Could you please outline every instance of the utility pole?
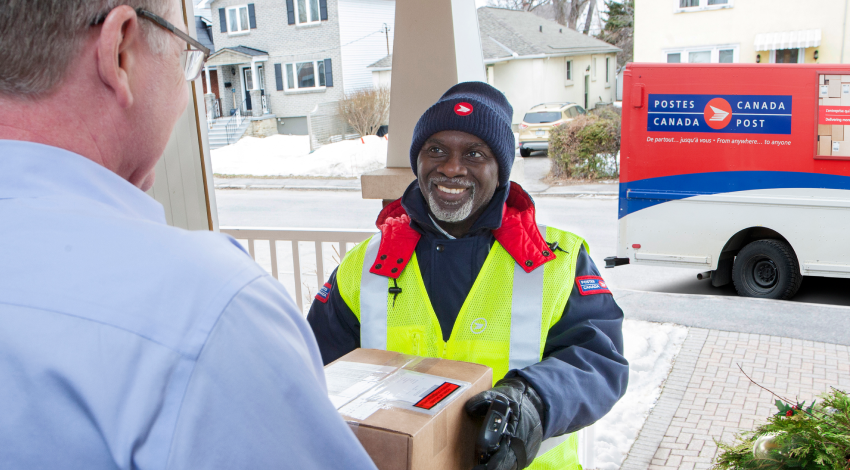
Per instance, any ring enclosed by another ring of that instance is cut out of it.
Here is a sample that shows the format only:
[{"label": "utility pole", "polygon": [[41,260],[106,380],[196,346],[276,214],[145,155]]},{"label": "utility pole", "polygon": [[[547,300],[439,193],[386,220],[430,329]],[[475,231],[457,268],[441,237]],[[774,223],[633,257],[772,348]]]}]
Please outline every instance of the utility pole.
[{"label": "utility pole", "polygon": [[389,44],[388,33],[390,29],[386,23],[384,23],[382,32],[384,32],[386,37],[387,50],[387,54],[389,57],[390,53],[390,49]]}]

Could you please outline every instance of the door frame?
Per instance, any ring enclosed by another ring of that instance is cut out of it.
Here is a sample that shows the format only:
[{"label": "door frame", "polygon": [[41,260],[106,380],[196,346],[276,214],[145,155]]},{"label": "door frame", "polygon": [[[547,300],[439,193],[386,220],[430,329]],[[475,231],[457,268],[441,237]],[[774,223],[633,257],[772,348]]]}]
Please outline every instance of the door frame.
[{"label": "door frame", "polygon": [[[241,74],[240,79],[242,86],[243,97],[243,101],[247,102],[252,105],[249,109],[252,109],[253,103],[250,103],[250,90],[248,89],[247,82],[246,71],[251,71],[251,64],[240,66],[241,70]],[[263,67],[262,63],[257,63],[257,69],[258,75],[260,79],[260,89],[263,95],[264,93],[264,80]],[[253,82],[254,77],[252,77]]]}]

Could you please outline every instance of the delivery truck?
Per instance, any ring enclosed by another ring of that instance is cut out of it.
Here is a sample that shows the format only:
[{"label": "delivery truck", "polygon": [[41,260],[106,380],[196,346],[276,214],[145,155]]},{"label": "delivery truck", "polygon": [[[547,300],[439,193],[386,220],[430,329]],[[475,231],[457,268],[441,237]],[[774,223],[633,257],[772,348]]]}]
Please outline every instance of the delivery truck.
[{"label": "delivery truck", "polygon": [[789,299],[798,291],[804,276],[850,278],[850,66],[825,64],[629,64],[624,73],[618,216],[618,243],[616,255],[606,258],[606,267],[634,264],[695,268],[700,279],[709,279],[715,287],[732,283],[741,296],[781,299]]}]

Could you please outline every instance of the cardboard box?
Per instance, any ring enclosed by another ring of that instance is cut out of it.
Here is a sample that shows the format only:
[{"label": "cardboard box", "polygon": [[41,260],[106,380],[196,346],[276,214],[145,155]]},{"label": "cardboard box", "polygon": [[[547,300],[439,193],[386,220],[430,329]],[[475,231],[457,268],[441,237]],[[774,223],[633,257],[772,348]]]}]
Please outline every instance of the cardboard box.
[{"label": "cardboard box", "polygon": [[824,85],[825,83],[825,75],[819,75],[819,85]]},{"label": "cardboard box", "polygon": [[844,141],[844,126],[842,125],[832,125],[832,132],[831,137],[833,141],[833,142],[840,141]]},{"label": "cardboard box", "polygon": [[840,83],[842,75],[825,75],[825,79],[826,81],[833,80],[838,80]]},{"label": "cardboard box", "polygon": [[850,75],[841,75],[841,81],[844,83],[850,83]]},{"label": "cardboard box", "polygon": [[[388,351],[368,349],[357,349],[325,367],[330,397],[379,470],[468,470],[474,466],[474,450],[479,426],[464,411],[464,403],[474,395],[492,387],[492,371],[489,367],[477,364],[447,360],[419,358]],[[420,388],[425,390],[423,398],[417,394],[407,395],[411,390],[398,388],[408,386],[417,379],[423,381]],[[408,397],[397,401],[386,401],[387,396]],[[377,399],[381,406],[369,408]],[[359,379],[358,374],[367,374],[367,379]],[[346,403],[350,396],[360,393],[357,397]],[[454,385],[466,383],[453,391]],[[379,370],[370,375],[369,370]]]},{"label": "cardboard box", "polygon": [[841,106],[850,106],[850,83],[841,83]]},{"label": "cardboard box", "polygon": [[839,98],[821,98],[820,101],[820,105],[825,106],[840,106],[841,104],[841,99]]},{"label": "cardboard box", "polygon": [[828,125],[818,124],[818,135],[821,136],[831,136],[832,134],[832,125]]},{"label": "cardboard box", "polygon": [[850,157],[850,141],[832,141],[832,156],[846,156]]},{"label": "cardboard box", "polygon": [[827,156],[832,155],[832,142],[830,136],[820,136],[819,139],[818,151],[818,155]]},{"label": "cardboard box", "polygon": [[827,98],[829,95],[829,86],[826,84],[822,84],[820,85],[819,86],[819,95],[818,93],[819,98]]},{"label": "cardboard box", "polygon": [[832,79],[827,81],[828,90],[829,94],[829,98],[840,98],[841,94],[841,81],[836,79]]}]

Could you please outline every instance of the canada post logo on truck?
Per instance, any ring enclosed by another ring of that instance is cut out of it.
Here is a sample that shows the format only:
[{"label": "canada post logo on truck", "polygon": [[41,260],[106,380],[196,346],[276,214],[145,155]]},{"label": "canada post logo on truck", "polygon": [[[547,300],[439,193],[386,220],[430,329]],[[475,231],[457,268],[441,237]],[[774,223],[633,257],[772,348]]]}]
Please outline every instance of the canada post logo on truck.
[{"label": "canada post logo on truck", "polygon": [[783,95],[706,95],[684,94],[649,94],[649,101],[647,131],[653,131],[765,134],[791,134],[792,97]]}]

